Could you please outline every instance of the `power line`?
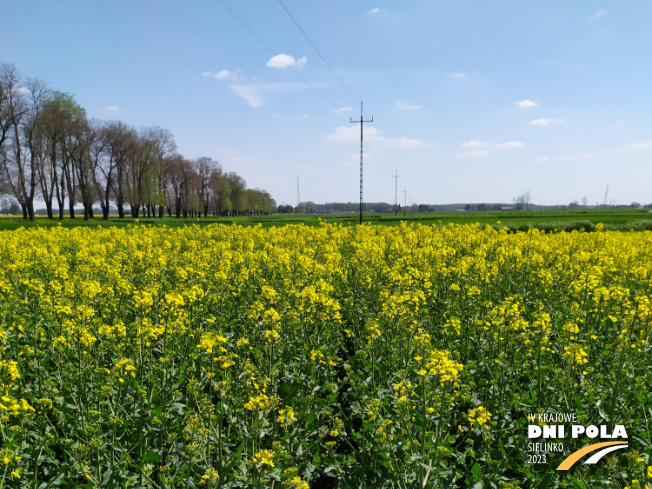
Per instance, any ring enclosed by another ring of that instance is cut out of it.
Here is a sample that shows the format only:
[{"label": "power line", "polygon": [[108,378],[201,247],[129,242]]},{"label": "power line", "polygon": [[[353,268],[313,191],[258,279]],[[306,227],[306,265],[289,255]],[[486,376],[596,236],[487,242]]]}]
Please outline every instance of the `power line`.
[{"label": "power line", "polygon": [[[228,7],[226,5],[222,0],[217,0],[240,24],[253,36],[266,48],[274,55],[272,56],[276,56],[279,54],[273,49],[259,36],[239,17]],[[335,108],[339,107],[313,86],[291,66],[288,67],[294,72],[296,76],[300,79],[310,88],[332,106]]]},{"label": "power line", "polygon": [[315,51],[329,70],[335,77],[341,85],[348,93],[352,98],[352,99],[357,101],[359,99],[353,92],[349,87],[341,78],[326,59],[317,47],[309,37],[305,31],[298,22],[281,0],[277,0],[278,2],[288,15],[298,29]]}]

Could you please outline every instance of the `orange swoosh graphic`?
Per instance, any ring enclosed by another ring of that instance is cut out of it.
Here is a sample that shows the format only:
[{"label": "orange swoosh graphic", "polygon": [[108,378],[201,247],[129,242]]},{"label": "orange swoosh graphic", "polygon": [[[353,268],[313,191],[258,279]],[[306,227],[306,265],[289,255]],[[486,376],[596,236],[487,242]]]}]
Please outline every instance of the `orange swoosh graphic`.
[{"label": "orange swoosh graphic", "polygon": [[557,468],[556,470],[567,470],[571,468],[577,461],[585,455],[591,452],[599,449],[605,447],[615,445],[627,445],[627,442],[620,442],[606,442],[594,444],[584,447],[568,456]]}]

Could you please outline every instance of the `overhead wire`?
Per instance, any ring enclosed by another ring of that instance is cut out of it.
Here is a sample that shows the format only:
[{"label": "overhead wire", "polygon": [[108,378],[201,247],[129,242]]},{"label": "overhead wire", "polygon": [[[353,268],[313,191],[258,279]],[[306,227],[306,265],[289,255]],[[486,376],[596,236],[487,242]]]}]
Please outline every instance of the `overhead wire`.
[{"label": "overhead wire", "polygon": [[353,92],[350,88],[342,79],[334,69],[325,57],[310,38],[293,15],[281,0],[277,0],[278,2],[293,22],[297,28],[319,56],[325,65],[338,81],[340,84],[355,101],[359,101],[360,100]]},{"label": "overhead wire", "polygon": [[[272,48],[252,29],[225,4],[222,0],[217,0],[237,21],[267,49],[271,52],[273,56],[278,56],[278,53]],[[334,108],[339,107],[317,89],[309,82],[296,70],[292,66],[288,66],[295,74],[301,80],[318,95]]]}]

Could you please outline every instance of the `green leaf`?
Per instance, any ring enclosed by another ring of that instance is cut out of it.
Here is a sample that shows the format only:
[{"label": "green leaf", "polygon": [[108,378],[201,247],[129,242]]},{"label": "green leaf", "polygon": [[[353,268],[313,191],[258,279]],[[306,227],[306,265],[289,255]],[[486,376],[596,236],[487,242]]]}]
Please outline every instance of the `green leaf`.
[{"label": "green leaf", "polygon": [[143,456],[143,460],[148,463],[153,463],[162,460],[163,458],[162,456],[155,452],[151,451],[152,452],[149,452]]},{"label": "green leaf", "polygon": [[472,474],[476,483],[480,482],[482,478],[482,471],[480,467],[476,462],[472,467],[471,472]]},{"label": "green leaf", "polygon": [[108,484],[110,481],[113,473],[111,469],[110,469],[105,472],[103,476],[99,487],[108,487]]}]

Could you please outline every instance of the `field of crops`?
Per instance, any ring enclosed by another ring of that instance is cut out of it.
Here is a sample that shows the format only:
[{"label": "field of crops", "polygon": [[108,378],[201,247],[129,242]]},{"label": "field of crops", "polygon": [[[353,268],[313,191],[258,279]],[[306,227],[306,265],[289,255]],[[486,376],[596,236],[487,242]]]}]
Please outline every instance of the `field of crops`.
[{"label": "field of crops", "polygon": [[[644,488],[652,479],[652,370],[650,282],[652,275],[652,232],[611,232],[514,233],[471,225],[438,227],[419,225],[346,227],[325,223],[271,228],[218,225],[177,227],[150,226],[19,229],[0,233],[0,489],[61,487],[154,488],[208,487],[277,488],[482,488],[587,487]],[[566,455],[600,438],[563,438],[564,452],[533,458],[528,443],[551,441],[527,439],[530,413],[573,413],[582,425],[625,426],[629,444],[593,465],[578,464],[568,471],[555,471]]]}]

